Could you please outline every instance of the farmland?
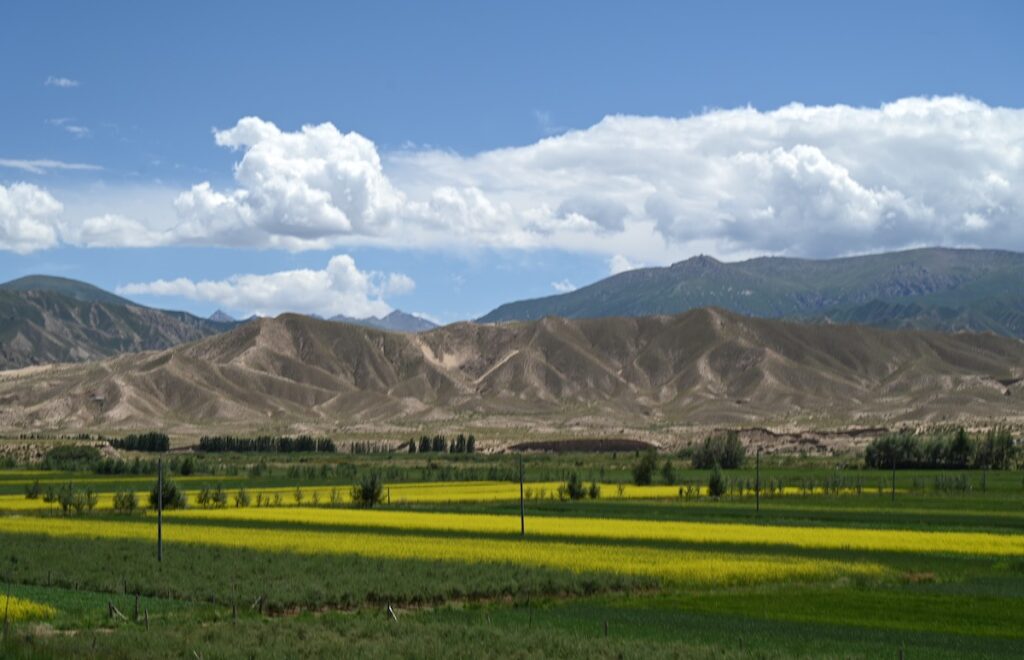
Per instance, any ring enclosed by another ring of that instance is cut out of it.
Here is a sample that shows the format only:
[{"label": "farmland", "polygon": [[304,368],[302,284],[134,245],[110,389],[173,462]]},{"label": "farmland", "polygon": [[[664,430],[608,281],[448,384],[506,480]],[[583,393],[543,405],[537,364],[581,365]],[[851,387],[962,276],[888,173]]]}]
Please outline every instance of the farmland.
[{"label": "farmland", "polygon": [[[183,476],[180,460],[166,474],[184,493],[187,507],[163,512],[163,561],[156,561],[156,514],[148,505],[155,474],[29,469],[21,465],[0,471],[0,616],[9,601],[3,652],[10,657],[129,657],[139,652],[170,657],[272,657],[329,654],[343,647],[350,656],[493,655],[765,657],[1013,657],[1024,642],[1024,482],[1020,471],[897,471],[863,470],[852,456],[813,460],[779,456],[762,461],[758,495],[752,466],[724,471],[727,489],[719,498],[708,495],[709,471],[691,469],[679,458],[647,485],[634,485],[635,451],[606,454],[526,454],[524,466],[525,520],[520,519],[518,457],[511,455],[300,454],[290,455],[196,455]],[[93,493],[94,506],[66,513],[44,493],[63,487]],[[351,487],[369,473],[382,476],[381,502],[371,508],[356,506]],[[577,501],[565,496],[564,483],[575,472],[589,492]],[[133,512],[114,511],[115,494],[133,493],[139,505]]]}]

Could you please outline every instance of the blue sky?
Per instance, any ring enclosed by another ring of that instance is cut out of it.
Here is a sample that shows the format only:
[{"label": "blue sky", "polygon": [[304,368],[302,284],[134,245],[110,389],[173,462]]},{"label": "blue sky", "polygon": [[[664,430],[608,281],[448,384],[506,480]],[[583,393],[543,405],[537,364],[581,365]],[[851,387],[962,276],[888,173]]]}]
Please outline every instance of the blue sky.
[{"label": "blue sky", "polygon": [[1022,4],[1014,2],[789,3],[399,2],[363,3],[33,3],[5,7],[0,35],[0,280],[40,272],[84,279],[151,305],[208,313],[221,306],[237,314],[289,310],[362,315],[400,308],[447,321],[475,317],[508,300],[552,294],[636,265],[663,265],[703,252],[730,260],[764,254],[822,257],[931,244],[1023,248],[1024,89],[1020,85]]}]

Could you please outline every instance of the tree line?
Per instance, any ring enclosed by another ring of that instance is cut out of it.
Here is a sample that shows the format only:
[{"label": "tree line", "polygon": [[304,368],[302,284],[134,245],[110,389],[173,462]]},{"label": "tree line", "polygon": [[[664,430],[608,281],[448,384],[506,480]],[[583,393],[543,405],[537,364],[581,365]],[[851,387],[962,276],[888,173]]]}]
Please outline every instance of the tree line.
[{"label": "tree line", "polygon": [[408,453],[475,453],[476,447],[476,440],[474,434],[465,435],[461,433],[450,441],[445,435],[436,435],[432,436],[422,435],[418,441],[412,438],[407,443]]},{"label": "tree line", "polygon": [[167,452],[170,448],[170,439],[166,434],[157,432],[148,432],[148,433],[128,435],[122,438],[116,438],[109,441],[112,447],[123,450],[132,451],[155,452]]},{"label": "tree line", "polygon": [[872,441],[865,450],[865,465],[870,468],[888,469],[894,467],[904,469],[1009,469],[1017,466],[1021,450],[1008,428],[991,429],[982,434],[970,434],[963,427],[952,430],[922,434],[915,434],[909,431],[888,434]]},{"label": "tree line", "polygon": [[304,452],[336,452],[336,446],[333,440],[326,438],[318,438],[306,435],[296,437],[282,436],[260,436],[253,438],[247,438],[231,436],[204,436],[199,439],[199,451],[211,453],[218,452],[233,452],[242,453],[265,452],[283,453]]}]

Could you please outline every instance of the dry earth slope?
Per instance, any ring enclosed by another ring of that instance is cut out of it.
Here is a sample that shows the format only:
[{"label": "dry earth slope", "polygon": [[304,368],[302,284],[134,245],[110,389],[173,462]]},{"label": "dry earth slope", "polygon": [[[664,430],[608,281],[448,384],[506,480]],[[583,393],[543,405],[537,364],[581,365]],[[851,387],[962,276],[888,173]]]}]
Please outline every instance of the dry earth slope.
[{"label": "dry earth slope", "polygon": [[163,427],[169,429],[333,428],[366,424],[412,424],[455,417],[529,425],[570,420],[596,425],[648,426],[654,424],[727,424],[800,422],[820,426],[882,422],[1020,418],[1024,391],[1024,341],[985,334],[950,334],[843,326],[808,325],[744,317],[716,309],[700,309],[673,316],[571,320],[556,318],[491,325],[460,323],[417,335],[402,334],[290,315],[248,323],[230,332],[162,351],[120,356],[98,362],[0,372],[0,428],[99,429]]}]

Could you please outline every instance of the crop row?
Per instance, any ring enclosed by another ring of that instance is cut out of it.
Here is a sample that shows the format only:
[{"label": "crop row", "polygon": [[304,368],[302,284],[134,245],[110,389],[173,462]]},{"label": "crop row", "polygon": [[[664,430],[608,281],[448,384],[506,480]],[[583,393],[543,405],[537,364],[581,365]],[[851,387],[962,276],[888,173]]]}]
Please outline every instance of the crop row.
[{"label": "crop row", "polygon": [[[579,572],[600,572],[651,576],[692,584],[735,584],[808,579],[824,579],[844,575],[880,575],[886,571],[882,566],[869,562],[847,562],[779,555],[686,550],[658,547],[594,543],[581,544],[558,540],[510,539],[456,536],[440,539],[436,535],[398,534],[381,531],[311,529],[169,524],[164,528],[164,539],[171,543],[252,549],[267,552],[287,552],[309,554],[351,555],[382,559],[416,559],[471,563],[479,562],[564,569]],[[156,530],[152,522],[93,519],[0,516],[0,534],[43,534],[53,537],[155,540]]]},{"label": "crop row", "polygon": [[[453,503],[512,501],[520,499],[519,483],[486,481],[468,482],[428,482],[395,484],[384,488],[384,502],[392,504]],[[252,499],[268,506],[345,504],[351,502],[351,487],[347,485],[310,487],[304,486],[255,487],[246,489]],[[708,486],[690,486],[684,487],[664,485],[639,486],[628,484],[599,484],[599,499],[688,499],[708,496]],[[45,510],[54,506],[41,498],[27,499],[21,494],[0,495],[0,510],[15,511]],[[559,499],[561,482],[533,482],[526,485],[523,496],[529,501]],[[98,509],[113,509],[113,494],[99,494]],[[793,496],[812,494],[806,490],[795,487],[785,487],[778,494]],[[75,485],[99,486],[104,483],[102,479],[74,480]],[[187,491],[186,502],[189,506],[198,505],[198,491]],[[188,487],[195,488],[198,482],[209,485],[209,478],[193,477],[188,479]],[[239,491],[229,483],[223,490],[229,499]],[[148,502],[148,491],[136,491],[139,502]],[[151,478],[130,479],[130,483],[152,483]],[[53,487],[67,482],[46,482]],[[819,488],[814,494],[824,494]],[[843,491],[848,495],[854,491]]]},{"label": "crop row", "polygon": [[[588,539],[592,540],[792,547],[806,549],[996,556],[1024,556],[1024,535],[973,532],[825,527],[804,527],[729,523],[662,521],[630,519],[541,516],[526,519],[529,534],[553,538]],[[520,530],[520,517],[503,515],[318,508],[268,509],[230,509],[178,511],[168,515],[206,521],[243,521],[249,523],[281,523],[410,531],[492,534],[517,534]]]}]

